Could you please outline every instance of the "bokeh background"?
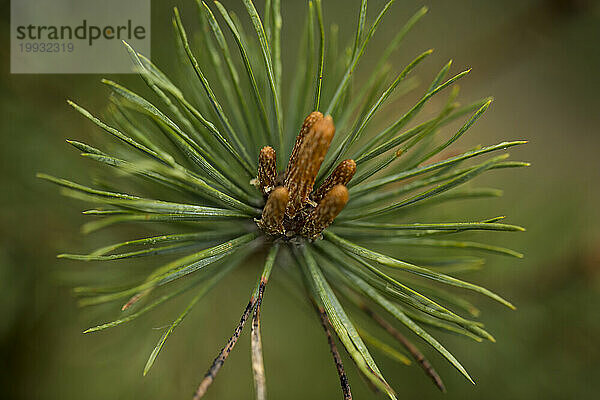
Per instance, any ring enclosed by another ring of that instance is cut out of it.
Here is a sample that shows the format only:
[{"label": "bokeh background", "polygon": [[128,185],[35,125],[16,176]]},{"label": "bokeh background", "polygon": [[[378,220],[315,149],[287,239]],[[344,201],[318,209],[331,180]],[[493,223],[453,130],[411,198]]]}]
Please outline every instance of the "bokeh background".
[{"label": "bokeh background", "polygon": [[[499,342],[478,344],[459,338],[441,335],[442,342],[463,362],[478,384],[473,387],[434,352],[426,352],[446,382],[448,393],[442,396],[418,368],[399,365],[375,352],[387,377],[401,398],[439,399],[593,399],[600,391],[600,185],[600,41],[600,6],[593,0],[419,1],[396,1],[390,16],[375,35],[373,55],[411,14],[426,3],[431,10],[413,31],[393,60],[398,69],[422,50],[433,47],[437,52],[417,71],[423,85],[450,58],[454,59],[453,73],[466,66],[474,67],[469,77],[461,82],[461,97],[465,102],[491,94],[497,101],[459,146],[494,143],[503,139],[530,139],[530,144],[512,152],[514,158],[532,162],[529,169],[494,172],[478,180],[484,185],[504,188],[504,198],[472,201],[461,206],[466,216],[481,217],[508,215],[508,222],[527,226],[525,234],[502,233],[480,239],[512,247],[527,254],[523,261],[491,256],[484,270],[468,277],[505,295],[519,307],[515,313],[477,297],[483,320]],[[67,106],[65,98],[81,101],[88,109],[104,110],[107,93],[95,75],[11,75],[9,71],[9,1],[3,1],[0,23],[0,135],[0,381],[4,399],[186,399],[235,324],[258,271],[241,268],[216,289],[192,313],[170,339],[149,376],[142,377],[143,366],[163,327],[182,304],[178,302],[127,326],[85,337],[81,330],[115,315],[115,308],[78,309],[69,288],[85,265],[56,260],[55,254],[110,242],[110,231],[88,237],[80,234],[82,204],[59,196],[57,189],[34,178],[36,172],[41,171],[82,181],[87,178],[86,163],[64,141],[68,138],[91,140],[97,130]],[[275,269],[264,305],[263,336],[270,399],[340,399],[336,373],[317,319],[289,293],[284,280]],[[247,331],[209,392],[207,399],[238,399],[253,398]],[[152,1],[152,60],[169,72],[174,56],[170,19],[172,5],[180,6],[190,22],[195,16],[194,1]],[[284,0],[284,75],[292,67],[306,1]],[[324,6],[326,22],[337,22],[344,38],[355,28],[359,0],[326,0]],[[357,399],[375,398],[347,361],[353,392]],[[143,82],[132,74],[110,78],[138,87]],[[397,105],[404,108],[420,95],[417,89]],[[384,4],[383,0],[370,0],[371,15]],[[242,12],[239,1],[225,0],[225,5]]]}]

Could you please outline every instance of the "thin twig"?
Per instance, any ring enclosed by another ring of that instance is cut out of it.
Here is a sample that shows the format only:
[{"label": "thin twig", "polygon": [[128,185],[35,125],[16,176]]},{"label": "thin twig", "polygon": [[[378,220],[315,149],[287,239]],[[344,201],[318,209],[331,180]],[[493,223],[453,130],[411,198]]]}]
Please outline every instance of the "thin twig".
[{"label": "thin twig", "polygon": [[392,336],[403,345],[425,372],[433,381],[440,390],[445,393],[446,391],[445,387],[440,377],[430,363],[418,349],[415,345],[414,345],[393,326],[379,315],[369,308],[365,304],[361,304],[360,307],[366,313]]},{"label": "thin twig", "polygon": [[343,394],[345,400],[352,400],[352,396],[350,387],[339,352],[331,334],[331,332],[329,328],[330,324],[329,320],[325,311],[323,308],[313,303],[316,309],[319,314],[322,326],[326,334],[330,348],[336,367],[338,373]]},{"label": "thin twig", "polygon": [[252,296],[243,313],[239,323],[234,332],[223,349],[215,359],[197,389],[192,400],[199,400],[204,396],[208,388],[214,380],[217,374],[235,345],[251,312],[256,304],[256,299]]},{"label": "thin twig", "polygon": [[266,279],[262,279],[260,283],[258,294],[252,320],[251,341],[252,367],[254,379],[256,395],[256,400],[266,400],[266,383],[265,372],[262,349],[262,343],[260,331],[260,310],[264,291],[266,284]]}]

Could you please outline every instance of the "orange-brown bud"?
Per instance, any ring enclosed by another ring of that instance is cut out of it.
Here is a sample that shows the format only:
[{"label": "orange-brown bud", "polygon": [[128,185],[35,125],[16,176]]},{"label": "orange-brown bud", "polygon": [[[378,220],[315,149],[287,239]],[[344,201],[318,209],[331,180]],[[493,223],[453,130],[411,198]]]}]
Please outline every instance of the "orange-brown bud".
[{"label": "orange-brown bud", "polygon": [[258,182],[261,192],[266,195],[275,187],[275,184],[277,175],[276,164],[276,152],[271,146],[265,146],[260,151],[258,163]]},{"label": "orange-brown bud", "polygon": [[335,133],[335,127],[331,117],[327,116],[314,123],[305,137],[297,153],[297,157],[294,163],[290,165],[290,168],[285,180],[284,185],[289,191],[290,199],[286,211],[287,215],[292,218],[302,209],[308,200],[309,195],[312,191],[317,174],[328,150]]},{"label": "orange-brown bud", "polygon": [[288,165],[286,169],[285,175],[286,179],[291,169],[295,167],[297,160],[299,151],[304,139],[314,124],[323,118],[323,114],[317,111],[314,111],[306,117],[298,135],[290,157]]},{"label": "orange-brown bud", "polygon": [[341,162],[313,194],[311,197],[314,202],[319,203],[324,197],[334,186],[339,185],[347,186],[354,175],[356,171],[356,165],[355,161],[351,159],[348,159]]},{"label": "orange-brown bud", "polygon": [[349,197],[347,188],[343,185],[335,185],[324,197],[310,215],[304,226],[302,234],[311,239],[315,238],[325,229],[329,226],[344,208],[348,201]]},{"label": "orange-brown bud", "polygon": [[263,209],[261,220],[257,222],[257,225],[266,232],[273,235],[278,234],[284,234],[283,222],[286,208],[289,198],[289,194],[288,189],[280,186],[272,190]]}]

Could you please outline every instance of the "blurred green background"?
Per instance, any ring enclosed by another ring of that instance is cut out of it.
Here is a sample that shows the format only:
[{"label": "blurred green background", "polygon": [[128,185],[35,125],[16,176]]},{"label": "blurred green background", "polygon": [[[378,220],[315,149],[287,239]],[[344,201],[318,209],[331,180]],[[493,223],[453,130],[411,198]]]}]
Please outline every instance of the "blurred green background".
[{"label": "blurred green background", "polygon": [[[600,96],[600,6],[592,0],[423,1],[396,1],[390,16],[375,36],[373,54],[423,3],[431,7],[428,16],[415,28],[393,60],[398,69],[422,50],[432,47],[437,51],[417,72],[424,83],[450,58],[454,58],[453,72],[470,65],[474,70],[461,84],[461,98],[466,101],[492,94],[496,99],[490,111],[458,145],[465,149],[474,144],[490,144],[505,139],[530,139],[530,144],[513,152],[514,158],[533,162],[529,169],[494,172],[478,180],[484,185],[505,189],[503,199],[470,201],[460,207],[468,218],[508,215],[508,222],[524,225],[529,230],[521,234],[479,235],[478,239],[509,246],[527,254],[524,260],[491,257],[484,270],[467,277],[509,297],[519,307],[515,313],[476,297],[483,311],[482,319],[499,342],[478,344],[456,337],[440,335],[441,340],[463,362],[478,384],[473,387],[434,352],[426,353],[446,382],[448,393],[442,396],[418,368],[399,365],[374,352],[399,398],[446,399],[592,399],[600,392],[600,210]],[[115,306],[79,310],[70,292],[70,285],[88,265],[57,261],[55,253],[85,249],[110,240],[110,231],[88,237],[80,234],[82,204],[60,196],[55,188],[33,178],[38,170],[84,182],[89,161],[82,160],[63,140],[70,138],[94,142],[94,128],[65,104],[68,97],[93,110],[104,110],[107,93],[95,75],[11,75],[9,71],[9,1],[2,2],[0,47],[1,170],[0,223],[0,385],[4,399],[186,399],[234,327],[258,271],[241,268],[215,289],[173,334],[148,377],[142,377],[143,366],[161,331],[182,303],[176,303],[127,326],[84,337],[81,330],[116,315]],[[263,338],[269,393],[271,399],[340,398],[337,376],[319,323],[306,306],[289,295],[285,280],[275,269],[264,303]],[[206,398],[211,399],[252,398],[249,345],[246,331]],[[196,16],[193,1],[152,1],[152,60],[168,71],[174,58],[170,26],[171,6],[180,5],[188,22]],[[284,75],[292,68],[305,1],[283,1]],[[359,0],[326,0],[324,6],[326,22],[338,22],[343,38],[355,28]],[[355,399],[375,398],[347,361]],[[140,77],[129,75],[110,78],[138,87],[142,85]],[[403,109],[418,97],[418,89],[397,105]],[[371,19],[384,0],[370,0]],[[225,0],[224,4],[242,13],[239,1]]]}]

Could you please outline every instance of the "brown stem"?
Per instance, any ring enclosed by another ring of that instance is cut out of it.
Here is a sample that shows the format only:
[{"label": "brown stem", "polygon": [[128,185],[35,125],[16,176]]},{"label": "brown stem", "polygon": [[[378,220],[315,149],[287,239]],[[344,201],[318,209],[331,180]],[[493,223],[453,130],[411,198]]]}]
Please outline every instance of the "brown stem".
[{"label": "brown stem", "polygon": [[336,367],[338,373],[343,394],[345,400],[352,400],[352,396],[347,376],[345,372],[343,364],[338,350],[329,328],[330,327],[330,323],[326,313],[323,307],[318,306],[314,304],[315,308],[319,314],[322,326],[326,334],[330,348]]},{"label": "brown stem", "polygon": [[217,374],[235,345],[241,333],[246,322],[256,303],[256,301],[253,296],[246,307],[238,325],[235,330],[233,335],[230,338],[225,346],[220,352],[213,362],[197,389],[192,400],[198,400],[202,398],[214,380]]},{"label": "brown stem", "polygon": [[252,366],[257,400],[266,400],[266,384],[265,373],[262,349],[262,343],[260,331],[260,311],[266,280],[261,280],[258,291],[256,306],[253,313],[251,335],[251,342]]}]

